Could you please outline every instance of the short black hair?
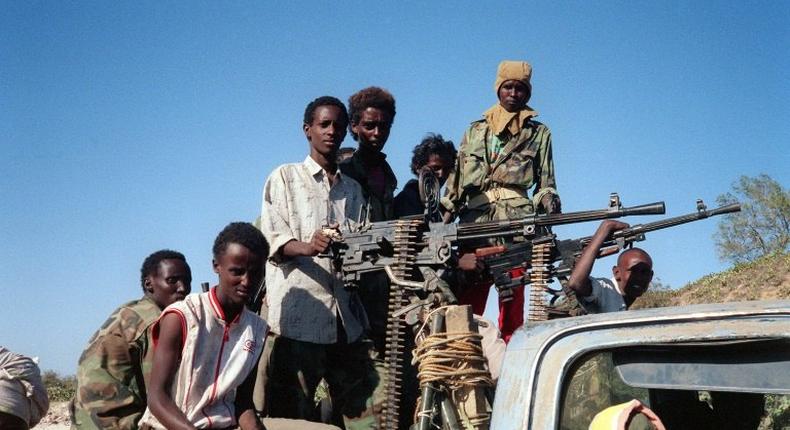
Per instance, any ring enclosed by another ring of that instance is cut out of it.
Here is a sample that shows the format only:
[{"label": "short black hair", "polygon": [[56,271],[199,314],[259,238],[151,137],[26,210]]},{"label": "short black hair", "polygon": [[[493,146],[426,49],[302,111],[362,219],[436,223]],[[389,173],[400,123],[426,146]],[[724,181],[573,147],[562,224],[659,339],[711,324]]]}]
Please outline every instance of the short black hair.
[{"label": "short black hair", "polygon": [[634,247],[628,249],[624,251],[618,256],[617,261],[618,266],[623,262],[627,255],[635,253],[640,255],[644,258],[650,262],[651,268],[653,263],[651,256],[647,252],[640,248]]},{"label": "short black hair", "polygon": [[159,264],[164,260],[174,259],[183,261],[189,270],[189,266],[183,254],[179,252],[167,249],[163,249],[155,252],[146,257],[141,267],[141,286],[145,292],[145,281],[146,277],[158,274]]},{"label": "short black hair", "polygon": [[392,124],[396,113],[395,100],[392,94],[383,88],[373,86],[361,90],[349,97],[348,105],[350,118],[349,129],[355,141],[358,137],[351,128],[352,124],[357,124],[361,117],[362,112],[370,107],[379,109],[388,114],[390,124]]},{"label": "short black hair", "polygon": [[217,259],[226,252],[228,245],[232,243],[236,243],[245,247],[255,254],[264,259],[268,258],[269,246],[260,230],[251,224],[246,222],[232,222],[225,227],[218,235],[215,240],[213,247],[213,258]]},{"label": "short black hair", "polygon": [[337,98],[330,96],[321,96],[312,101],[306,106],[303,119],[303,123],[307,125],[312,124],[314,117],[314,113],[317,108],[323,106],[335,106],[339,108],[346,123],[348,124],[349,120],[348,112],[345,105]]},{"label": "short black hair", "polygon": [[419,170],[429,162],[431,155],[437,155],[443,159],[451,166],[455,163],[457,152],[453,142],[449,140],[444,140],[441,134],[428,133],[417,146],[413,149],[413,156],[411,162],[411,169],[414,174],[418,175]]}]

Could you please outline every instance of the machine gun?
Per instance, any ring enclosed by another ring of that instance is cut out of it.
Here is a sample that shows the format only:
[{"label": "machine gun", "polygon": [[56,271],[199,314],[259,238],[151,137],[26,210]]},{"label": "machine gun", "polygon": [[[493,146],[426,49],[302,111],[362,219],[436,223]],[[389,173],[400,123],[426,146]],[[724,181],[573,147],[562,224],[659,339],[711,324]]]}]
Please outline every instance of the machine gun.
[{"label": "machine gun", "polygon": [[[530,314],[528,319],[532,321],[548,319],[545,302],[543,298],[551,278],[567,279],[585,247],[590,243],[592,236],[568,240],[556,240],[554,235],[550,234],[528,243],[518,243],[513,245],[488,247],[476,250],[477,256],[482,259],[491,274],[500,297],[505,300],[511,295],[512,288],[530,283],[532,287],[530,291]],[[646,233],[671,227],[719,215],[740,211],[740,204],[735,203],[708,210],[702,200],[697,200],[697,212],[643,224],[639,224],[614,232],[604,242],[597,258],[608,256],[632,246],[634,242],[643,241]],[[529,277],[512,275],[514,268],[528,269]],[[574,292],[563,289],[564,295],[572,297]],[[557,297],[558,291],[550,291]],[[560,263],[555,267],[556,262]]]},{"label": "machine gun", "polygon": [[666,210],[663,201],[628,208],[621,206],[618,195],[612,194],[608,208],[551,215],[531,215],[521,219],[472,223],[446,224],[439,222],[426,222],[422,219],[412,218],[370,223],[363,223],[356,227],[346,225],[341,227],[339,237],[331,243],[329,256],[334,260],[336,272],[341,276],[346,286],[352,288],[359,287],[361,275],[369,272],[384,271],[388,267],[396,280],[406,277],[406,272],[417,267],[439,268],[452,264],[455,249],[494,239],[524,240],[525,245],[548,235],[552,226],[636,215],[664,214]]},{"label": "machine gun", "polygon": [[531,215],[523,219],[460,224],[447,224],[435,221],[435,211],[428,209],[424,215],[383,222],[363,223],[353,226],[348,222],[337,230],[325,232],[333,239],[327,257],[332,258],[336,275],[341,277],[347,288],[363,288],[364,276],[375,273],[386,273],[390,281],[386,344],[384,355],[387,378],[382,415],[382,428],[398,428],[398,404],[404,343],[406,336],[402,315],[408,320],[413,313],[407,311],[439,297],[439,301],[445,300],[452,294],[442,294],[435,281],[437,272],[454,265],[458,248],[466,248],[496,240],[505,242],[520,241],[527,243],[549,234],[552,226],[633,215],[664,214],[664,203],[660,202],[628,208],[622,207],[618,195],[610,196],[609,208],[552,215]]}]

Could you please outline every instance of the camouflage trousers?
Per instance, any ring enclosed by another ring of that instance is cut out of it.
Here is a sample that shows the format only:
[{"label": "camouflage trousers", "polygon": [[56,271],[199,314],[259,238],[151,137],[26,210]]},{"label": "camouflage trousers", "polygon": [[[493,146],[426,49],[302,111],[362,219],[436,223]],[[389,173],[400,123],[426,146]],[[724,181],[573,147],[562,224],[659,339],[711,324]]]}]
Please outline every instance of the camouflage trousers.
[{"label": "camouflage trousers", "polygon": [[350,429],[372,429],[376,427],[374,408],[374,393],[380,381],[371,357],[372,345],[370,341],[359,341],[352,343],[318,344],[275,336],[267,368],[266,395],[266,408],[270,417],[301,419],[316,422],[320,421],[320,411],[316,404],[316,389],[323,378],[327,383],[335,418],[333,424]]}]

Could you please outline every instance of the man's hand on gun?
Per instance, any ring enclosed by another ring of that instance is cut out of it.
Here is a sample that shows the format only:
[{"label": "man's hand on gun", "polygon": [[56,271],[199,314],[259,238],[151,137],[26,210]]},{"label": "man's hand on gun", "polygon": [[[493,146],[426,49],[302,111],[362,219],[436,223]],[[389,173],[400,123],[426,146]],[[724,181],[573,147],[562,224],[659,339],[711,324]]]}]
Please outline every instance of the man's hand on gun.
[{"label": "man's hand on gun", "polygon": [[327,252],[332,241],[330,237],[322,230],[316,230],[313,235],[309,243],[310,247],[310,256],[314,256],[323,253]]},{"label": "man's hand on gun", "polygon": [[458,260],[458,268],[463,271],[468,272],[475,272],[479,273],[483,271],[485,267],[483,261],[477,258],[476,252],[465,252]]},{"label": "man's hand on gun", "polygon": [[310,257],[327,253],[333,240],[342,240],[342,237],[337,230],[337,224],[332,225],[315,231],[309,242],[304,242],[293,240],[287,243],[284,248],[284,254],[290,257],[299,256],[306,256]]},{"label": "man's hand on gun", "polygon": [[[606,239],[615,231],[625,229],[631,226],[627,223],[622,222],[615,220],[604,220],[599,226],[595,233],[591,242],[598,242],[598,246]],[[595,239],[601,239],[599,241]]]},{"label": "man's hand on gun", "polygon": [[561,202],[560,197],[554,194],[550,193],[542,197],[540,204],[545,209],[545,213],[550,214],[557,214],[561,213]]}]

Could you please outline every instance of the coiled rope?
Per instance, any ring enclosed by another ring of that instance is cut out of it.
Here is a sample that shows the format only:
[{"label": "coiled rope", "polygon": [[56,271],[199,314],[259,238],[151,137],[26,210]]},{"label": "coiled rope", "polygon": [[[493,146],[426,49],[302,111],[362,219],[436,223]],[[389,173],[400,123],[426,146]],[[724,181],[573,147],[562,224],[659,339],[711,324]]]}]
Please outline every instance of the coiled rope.
[{"label": "coiled rope", "polygon": [[[421,389],[432,383],[436,388],[449,394],[458,410],[463,399],[457,397],[457,390],[463,387],[493,387],[493,381],[488,370],[487,363],[481,344],[482,335],[476,332],[455,332],[427,333],[426,326],[430,320],[429,316],[418,332],[416,342],[418,346],[414,349],[412,363],[417,365],[420,384]],[[484,414],[479,416],[466,416],[461,419],[476,427],[485,424],[490,418],[490,414]],[[432,413],[428,411],[416,411],[416,416]],[[444,308],[432,310],[431,315],[436,312]]]}]

